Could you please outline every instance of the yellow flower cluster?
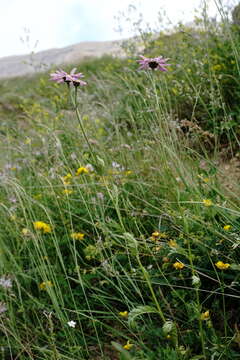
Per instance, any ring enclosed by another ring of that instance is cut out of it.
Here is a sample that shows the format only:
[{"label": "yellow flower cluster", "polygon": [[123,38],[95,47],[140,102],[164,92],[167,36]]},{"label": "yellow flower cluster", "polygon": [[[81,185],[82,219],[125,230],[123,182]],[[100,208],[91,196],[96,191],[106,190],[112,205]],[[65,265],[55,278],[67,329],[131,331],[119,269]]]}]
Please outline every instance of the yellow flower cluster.
[{"label": "yellow flower cluster", "polygon": [[128,316],[128,311],[122,311],[124,312],[119,312],[119,315],[124,318],[127,318]]},{"label": "yellow flower cluster", "polygon": [[71,234],[71,238],[75,240],[83,240],[84,238],[84,236],[85,234],[78,232],[73,233]]},{"label": "yellow flower cluster", "polygon": [[229,231],[231,229],[231,225],[226,225],[222,228],[226,231]]},{"label": "yellow flower cluster", "polygon": [[128,339],[127,344],[126,344],[122,347],[126,350],[130,350],[133,346],[134,345],[130,343]]},{"label": "yellow flower cluster", "polygon": [[212,201],[209,199],[203,199],[203,204],[207,207],[209,207],[213,205]]},{"label": "yellow flower cluster", "polygon": [[176,270],[180,270],[184,268],[185,266],[183,263],[179,262],[175,262],[173,265],[173,266]]},{"label": "yellow flower cluster", "polygon": [[78,176],[82,174],[88,174],[89,172],[89,170],[85,167],[79,167],[76,172],[76,176]]},{"label": "yellow flower cluster", "polygon": [[150,238],[152,241],[156,241],[160,239],[166,239],[168,237],[166,233],[163,233],[156,231],[154,232],[153,232]]},{"label": "yellow flower cluster", "polygon": [[34,225],[34,229],[36,230],[40,230],[44,233],[50,233],[52,231],[51,226],[41,221],[36,221],[32,224]]},{"label": "yellow flower cluster", "polygon": [[47,282],[43,282],[39,284],[40,291],[41,290],[48,290],[46,289],[53,286],[53,283],[50,281],[45,281]]},{"label": "yellow flower cluster", "polygon": [[71,181],[72,177],[73,176],[69,173],[67,173],[67,175],[62,178],[62,180],[64,184],[65,185],[69,185]]},{"label": "yellow flower cluster", "polygon": [[229,268],[230,266],[230,264],[228,263],[224,263],[221,261],[217,261],[219,262],[215,263],[215,265],[218,269],[223,270],[225,270]]},{"label": "yellow flower cluster", "polygon": [[26,236],[30,235],[30,230],[26,228],[23,228],[21,232],[22,232],[22,235]]},{"label": "yellow flower cluster", "polygon": [[73,193],[73,190],[69,189],[64,189],[63,192],[65,195],[69,195]]},{"label": "yellow flower cluster", "polygon": [[200,320],[205,321],[210,319],[210,313],[208,309],[207,311],[201,314],[200,319]]},{"label": "yellow flower cluster", "polygon": [[221,64],[217,64],[213,66],[212,67],[213,72],[214,71],[218,71],[222,70],[223,66]]},{"label": "yellow flower cluster", "polygon": [[174,248],[178,247],[178,245],[176,241],[171,239],[171,240],[168,241],[168,243],[169,247]]}]

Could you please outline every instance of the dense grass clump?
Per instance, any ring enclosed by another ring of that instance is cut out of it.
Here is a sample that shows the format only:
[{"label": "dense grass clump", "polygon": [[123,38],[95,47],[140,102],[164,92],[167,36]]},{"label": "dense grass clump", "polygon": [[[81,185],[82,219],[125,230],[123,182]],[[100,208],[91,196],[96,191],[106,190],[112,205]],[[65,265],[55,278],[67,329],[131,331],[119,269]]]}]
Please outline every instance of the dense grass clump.
[{"label": "dense grass clump", "polygon": [[168,56],[172,65],[168,72],[139,72],[135,58],[120,59],[108,57],[86,61],[76,67],[85,75],[88,85],[78,90],[49,81],[49,74],[44,73],[36,76],[2,81],[0,89],[1,138],[0,209],[0,347],[1,359],[44,359],[63,360],[88,359],[157,360],[238,359],[240,342],[239,285],[240,204],[239,199],[239,75],[238,70],[239,32],[227,23],[216,28],[209,22],[203,30],[185,29],[170,36],[163,36],[149,43],[145,50],[146,56]]}]

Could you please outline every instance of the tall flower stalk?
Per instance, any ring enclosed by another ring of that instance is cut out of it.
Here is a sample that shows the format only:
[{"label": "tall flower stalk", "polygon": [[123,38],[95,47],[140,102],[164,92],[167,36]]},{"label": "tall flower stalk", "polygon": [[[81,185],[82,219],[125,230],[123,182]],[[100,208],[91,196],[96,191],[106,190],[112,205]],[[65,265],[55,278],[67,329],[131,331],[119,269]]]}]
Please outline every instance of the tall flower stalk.
[{"label": "tall flower stalk", "polygon": [[[71,100],[80,126],[81,131],[86,142],[89,148],[91,155],[92,156],[95,161],[96,157],[94,153],[91,145],[88,139],[86,132],[85,132],[80,112],[79,111],[77,97],[78,92],[78,88],[82,86],[86,86],[87,84],[85,81],[81,80],[84,76],[82,73],[76,73],[76,68],[73,68],[70,73],[68,73],[62,70],[58,70],[54,73],[50,74],[51,78],[50,80],[59,83],[66,83],[70,91]],[[73,87],[74,89],[74,97],[72,94],[71,88]]]},{"label": "tall flower stalk", "polygon": [[88,139],[86,132],[85,132],[82,120],[81,115],[79,111],[78,105],[77,96],[78,87],[75,86],[75,88],[74,97],[71,96],[75,111],[80,127],[81,130],[85,140],[89,148],[91,155],[94,160],[96,160],[96,158],[91,145]]}]

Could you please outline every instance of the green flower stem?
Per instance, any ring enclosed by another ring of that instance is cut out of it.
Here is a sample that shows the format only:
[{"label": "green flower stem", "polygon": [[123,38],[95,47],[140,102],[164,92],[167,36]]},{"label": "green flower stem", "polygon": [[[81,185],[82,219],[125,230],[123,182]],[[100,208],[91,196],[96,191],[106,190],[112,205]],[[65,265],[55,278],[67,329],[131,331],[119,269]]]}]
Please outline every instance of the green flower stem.
[{"label": "green flower stem", "polygon": [[[201,343],[202,347],[203,354],[206,360],[205,342],[204,340],[203,327],[202,320],[199,318],[198,320],[199,326]],[[188,256],[192,273],[192,275],[195,275],[195,271],[193,262],[193,258],[190,241],[188,237],[187,243],[188,251]],[[199,289],[197,286],[195,289],[196,295],[196,299],[199,312],[200,312],[201,308],[201,306],[199,294]],[[189,229],[187,220],[184,218],[184,214],[182,211],[182,215],[184,220],[184,232],[187,234],[189,234]]]},{"label": "green flower stem", "polygon": [[139,265],[143,273],[145,279],[147,283],[151,293],[153,299],[159,313],[161,320],[162,318],[163,323],[167,322],[166,321],[165,317],[158,301],[155,294],[153,289],[152,286],[150,278],[148,273],[142,264],[138,254],[137,258]]},{"label": "green flower stem", "polygon": [[92,147],[89,141],[85,131],[84,128],[81,117],[78,107],[77,96],[77,92],[78,88],[76,86],[75,88],[75,92],[74,99],[71,95],[72,103],[73,103],[77,118],[83,135],[85,140],[88,145],[92,158],[97,162],[96,160],[97,160],[92,148]]}]

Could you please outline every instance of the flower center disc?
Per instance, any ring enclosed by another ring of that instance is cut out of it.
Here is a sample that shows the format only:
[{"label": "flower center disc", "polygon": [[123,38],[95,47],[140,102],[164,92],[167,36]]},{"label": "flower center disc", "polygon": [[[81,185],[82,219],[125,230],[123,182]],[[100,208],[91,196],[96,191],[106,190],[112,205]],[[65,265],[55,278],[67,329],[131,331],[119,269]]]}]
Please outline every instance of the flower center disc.
[{"label": "flower center disc", "polygon": [[156,61],[151,61],[149,62],[149,66],[152,70],[153,69],[157,68],[158,64]]}]

